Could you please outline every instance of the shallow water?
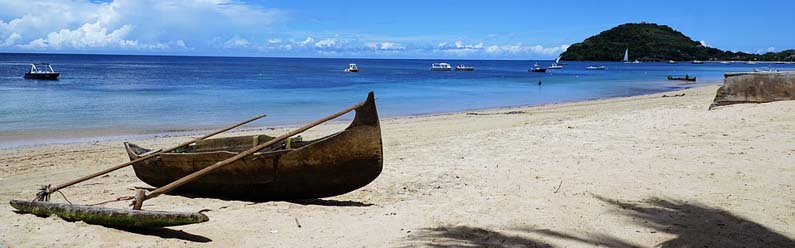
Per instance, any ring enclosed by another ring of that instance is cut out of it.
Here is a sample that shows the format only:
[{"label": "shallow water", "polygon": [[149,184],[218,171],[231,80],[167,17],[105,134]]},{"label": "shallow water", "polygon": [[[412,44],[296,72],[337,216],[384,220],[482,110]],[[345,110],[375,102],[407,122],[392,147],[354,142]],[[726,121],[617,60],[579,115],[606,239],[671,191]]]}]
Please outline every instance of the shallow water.
[{"label": "shallow water", "polygon": [[[364,99],[369,91],[375,91],[380,116],[385,117],[459,111],[509,106],[530,105],[652,93],[720,82],[725,71],[746,71],[768,65],[758,65],[708,63],[704,65],[655,63],[627,64],[612,62],[569,62],[562,70],[550,70],[546,73],[533,73],[527,71],[536,61],[438,60],[332,59],[208,57],[84,55],[24,54],[0,54],[0,144],[37,137],[46,137],[50,140],[69,137],[102,136],[112,134],[138,134],[176,130],[190,130],[224,126],[264,112],[270,116],[256,124],[262,126],[292,124],[316,119],[339,110]],[[21,77],[31,62],[49,62],[61,73],[60,81],[27,80]],[[431,72],[430,65],[435,62],[447,62],[453,65],[464,64],[476,67],[474,72]],[[666,75],[696,75],[699,83],[685,85],[677,81],[665,81]],[[358,73],[343,73],[348,63],[356,63],[362,70]],[[605,65],[609,69],[602,71],[584,70],[588,65]],[[776,69],[795,69],[795,65],[775,65]],[[551,61],[538,61],[543,66],[551,65]]]}]

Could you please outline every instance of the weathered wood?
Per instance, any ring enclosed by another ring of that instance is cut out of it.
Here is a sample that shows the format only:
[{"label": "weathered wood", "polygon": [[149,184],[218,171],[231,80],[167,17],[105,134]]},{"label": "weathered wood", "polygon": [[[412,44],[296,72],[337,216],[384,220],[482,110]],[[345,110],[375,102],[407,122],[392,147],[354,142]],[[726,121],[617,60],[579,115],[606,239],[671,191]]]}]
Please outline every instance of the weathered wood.
[{"label": "weathered wood", "polygon": [[[251,155],[261,150],[305,131],[311,128],[343,115],[349,112],[357,109],[363,106],[367,103],[373,102],[373,95],[372,92],[368,95],[368,99],[336,113],[313,122],[263,143],[253,147],[245,151],[239,153],[231,157],[217,162],[192,173],[159,188],[149,193],[145,199],[146,200],[154,198],[160,195],[171,191],[181,186],[197,179],[220,168],[233,163],[243,158]],[[235,180],[233,177],[228,180]],[[355,119],[353,123],[357,123]]]},{"label": "weathered wood", "polygon": [[202,213],[137,210],[118,209],[93,206],[79,205],[37,201],[10,200],[10,205],[21,212],[34,214],[40,216],[47,216],[56,215],[63,219],[71,221],[82,221],[91,224],[120,227],[160,227],[184,225],[205,222],[210,219]]},{"label": "weathered wood", "polygon": [[180,144],[175,146],[158,152],[154,152],[129,162],[123,163],[112,167],[74,180],[49,188],[45,194],[48,195],[51,193],[78,183],[97,177],[114,171],[144,160],[158,156],[160,153],[169,152],[216,135],[238,127],[267,116],[264,113],[263,115],[259,115],[247,120],[203,136]]},{"label": "weathered wood", "polygon": [[137,189],[135,192],[133,207],[133,210],[141,210],[145,196],[145,191],[142,189]]}]

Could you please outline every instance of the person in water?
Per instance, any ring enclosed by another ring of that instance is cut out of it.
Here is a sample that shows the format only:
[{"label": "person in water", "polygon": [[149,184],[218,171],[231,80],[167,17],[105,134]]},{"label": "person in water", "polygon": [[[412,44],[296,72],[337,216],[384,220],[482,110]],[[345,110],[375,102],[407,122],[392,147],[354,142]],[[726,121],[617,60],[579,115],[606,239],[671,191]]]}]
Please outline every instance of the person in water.
[{"label": "person in water", "polygon": [[542,82],[540,79],[537,84],[539,86],[543,85],[542,84]]}]

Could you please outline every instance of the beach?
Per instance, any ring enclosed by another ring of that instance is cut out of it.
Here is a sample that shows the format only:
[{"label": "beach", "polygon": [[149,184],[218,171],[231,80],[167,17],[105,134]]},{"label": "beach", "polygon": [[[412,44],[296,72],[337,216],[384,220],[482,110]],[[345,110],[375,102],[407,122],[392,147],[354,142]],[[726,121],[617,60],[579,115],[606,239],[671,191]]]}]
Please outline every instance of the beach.
[{"label": "beach", "polygon": [[[128,160],[121,141],[91,141],[73,144],[57,144],[0,150],[0,220],[0,246],[13,247],[409,247],[421,246],[450,247],[579,247],[726,246],[773,247],[795,246],[795,105],[792,101],[726,106],[707,112],[718,86],[713,85],[676,91],[588,101],[443,114],[387,118],[381,120],[384,149],[384,171],[374,182],[356,191],[336,197],[290,202],[249,202],[167,195],[145,202],[143,209],[171,211],[203,211],[211,220],[205,223],[160,229],[118,229],[15,213],[6,202],[12,199],[32,199],[41,184],[58,184]],[[149,187],[136,178],[131,168],[125,168],[108,175],[61,190],[72,203],[91,204],[131,195],[135,187]],[[167,135],[130,141],[145,147],[167,147],[190,139],[185,136]],[[337,122],[309,130],[304,138],[320,137],[343,129],[346,124]],[[224,134],[233,135],[260,133],[279,135],[288,129],[279,128]],[[121,200],[103,206],[125,208],[129,202]],[[53,194],[52,201],[65,202],[60,194]]]}]

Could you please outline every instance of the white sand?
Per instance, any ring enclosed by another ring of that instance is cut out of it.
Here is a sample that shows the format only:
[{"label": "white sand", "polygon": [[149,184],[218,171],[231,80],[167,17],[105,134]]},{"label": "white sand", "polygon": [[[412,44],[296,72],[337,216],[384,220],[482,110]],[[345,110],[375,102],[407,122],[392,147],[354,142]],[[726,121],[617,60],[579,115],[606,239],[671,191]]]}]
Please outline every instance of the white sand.
[{"label": "white sand", "polygon": [[[128,231],[15,213],[7,203],[0,204],[0,246],[17,247],[336,247],[431,246],[577,247],[582,246],[709,246],[713,247],[748,246],[795,246],[795,102],[737,105],[707,111],[717,86],[711,86],[664,94],[687,93],[684,97],[661,98],[662,94],[533,107],[480,111],[477,115],[455,114],[382,120],[385,161],[383,174],[370,185],[346,195],[300,204],[287,202],[247,202],[166,195],[146,202],[144,208],[154,210],[194,211],[209,209],[210,222],[151,231]],[[127,160],[121,142],[98,142],[72,145],[56,145],[0,151],[0,200],[31,199],[38,184],[56,184]],[[146,186],[127,168],[103,177],[62,190],[75,203],[94,203],[132,194],[132,186]],[[178,137],[133,141],[145,147],[165,147],[187,139]],[[316,137],[345,127],[340,123],[320,127],[304,136]],[[125,208],[126,201],[107,205]],[[53,195],[54,201],[64,202],[60,195]]]}]

